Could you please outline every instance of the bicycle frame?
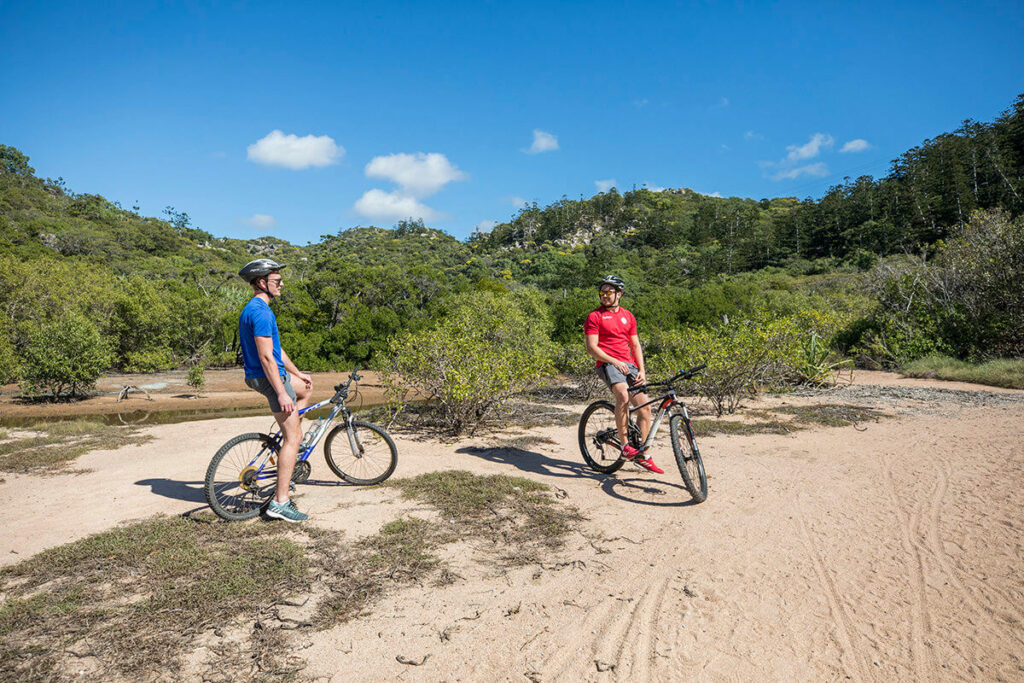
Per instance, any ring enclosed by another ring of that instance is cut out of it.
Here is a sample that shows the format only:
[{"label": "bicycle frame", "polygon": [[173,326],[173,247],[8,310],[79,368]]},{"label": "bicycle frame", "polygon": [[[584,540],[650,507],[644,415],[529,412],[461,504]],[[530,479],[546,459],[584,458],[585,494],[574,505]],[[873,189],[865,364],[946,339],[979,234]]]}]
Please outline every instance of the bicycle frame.
[{"label": "bicycle frame", "polygon": [[[654,414],[650,428],[641,450],[649,449],[653,444],[665,415],[673,412],[673,408],[677,408],[685,419],[689,420],[689,415],[685,404],[678,400],[675,390],[670,386],[667,392],[642,404],[630,407],[629,411],[630,417],[640,409],[660,402],[660,406]],[[638,387],[635,392],[642,391],[644,387]]]},{"label": "bicycle frame", "polygon": [[[343,414],[349,441],[354,451],[359,450],[358,438],[351,426],[352,416],[345,403],[348,393],[348,388],[353,378],[359,378],[355,370],[347,383],[337,386],[335,396],[299,410],[299,418],[310,411],[319,409],[333,403],[334,405],[327,417],[313,428],[317,430],[309,443],[297,454],[296,463],[308,460],[308,459],[339,414]],[[273,450],[261,449],[245,468],[254,467],[261,460],[252,479],[256,481],[265,479],[276,478],[276,454],[282,445],[282,435],[280,429],[271,433]],[[275,469],[265,470],[268,463]]]}]

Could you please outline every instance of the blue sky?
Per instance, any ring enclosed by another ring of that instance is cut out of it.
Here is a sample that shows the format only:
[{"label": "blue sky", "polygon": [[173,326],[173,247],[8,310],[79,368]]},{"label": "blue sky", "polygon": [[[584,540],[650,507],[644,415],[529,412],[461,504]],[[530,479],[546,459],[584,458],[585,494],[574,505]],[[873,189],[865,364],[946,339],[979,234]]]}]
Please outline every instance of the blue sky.
[{"label": "blue sky", "polygon": [[357,225],[392,226],[400,216],[415,215],[459,238],[513,216],[523,201],[546,205],[563,197],[588,197],[607,187],[688,187],[704,193],[755,198],[782,196],[818,197],[845,176],[885,175],[893,158],[927,138],[956,129],[965,118],[990,122],[1024,90],[1024,2],[667,3],[663,2],[219,2],[0,2],[0,142],[23,150],[41,177],[63,176],[72,190],[99,194],[156,217],[169,205],[190,215],[194,224],[218,236],[249,238],[269,233],[300,245]]}]

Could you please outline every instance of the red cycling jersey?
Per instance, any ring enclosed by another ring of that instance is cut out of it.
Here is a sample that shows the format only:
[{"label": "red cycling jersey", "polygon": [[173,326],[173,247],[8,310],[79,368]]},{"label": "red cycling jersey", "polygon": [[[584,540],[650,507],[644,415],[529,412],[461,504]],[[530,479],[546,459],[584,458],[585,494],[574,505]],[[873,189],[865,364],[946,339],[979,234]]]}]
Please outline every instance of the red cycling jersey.
[{"label": "red cycling jersey", "polygon": [[[636,365],[636,360],[633,355],[630,343],[631,336],[637,335],[637,325],[635,317],[625,308],[619,307],[618,311],[613,312],[600,308],[593,311],[587,316],[584,326],[584,335],[598,335],[598,348],[613,358]],[[599,360],[596,365],[603,365]]]}]

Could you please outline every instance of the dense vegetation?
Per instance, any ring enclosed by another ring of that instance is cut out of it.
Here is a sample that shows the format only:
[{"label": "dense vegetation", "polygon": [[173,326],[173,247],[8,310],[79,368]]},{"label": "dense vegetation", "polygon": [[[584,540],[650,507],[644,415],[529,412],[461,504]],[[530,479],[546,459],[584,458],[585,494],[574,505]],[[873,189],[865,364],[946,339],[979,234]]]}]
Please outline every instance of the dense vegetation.
[{"label": "dense vegetation", "polygon": [[[460,325],[472,320],[474,298],[528,308],[545,322],[520,328],[542,331],[552,343],[536,367],[583,372],[588,364],[580,339],[582,317],[597,304],[592,286],[602,273],[617,272],[630,284],[624,304],[636,313],[655,368],[662,370],[700,353],[732,357],[741,345],[756,362],[758,380],[806,381],[838,360],[827,352],[838,351],[866,363],[893,366],[936,352],[967,361],[1020,356],[1024,345],[1024,295],[1018,282],[1024,261],[1024,95],[992,123],[968,122],[899,156],[885,177],[846,179],[817,200],[792,198],[752,199],[708,197],[688,190],[605,192],[591,198],[523,208],[511,221],[463,242],[414,220],[391,228],[355,227],[301,248],[270,237],[247,241],[217,238],[191,224],[188,214],[168,207],[162,219],[146,217],[95,194],[75,194],[59,179],[39,179],[22,151],[0,144],[0,381],[20,381],[25,390],[43,395],[81,392],[100,369],[135,371],[236,363],[236,315],[251,293],[233,274],[249,259],[265,254],[289,264],[284,297],[275,304],[284,345],[300,368],[322,370],[350,364],[412,366],[430,359],[400,355],[417,349],[417,340],[455,339]],[[799,358],[779,363],[780,342]]]}]

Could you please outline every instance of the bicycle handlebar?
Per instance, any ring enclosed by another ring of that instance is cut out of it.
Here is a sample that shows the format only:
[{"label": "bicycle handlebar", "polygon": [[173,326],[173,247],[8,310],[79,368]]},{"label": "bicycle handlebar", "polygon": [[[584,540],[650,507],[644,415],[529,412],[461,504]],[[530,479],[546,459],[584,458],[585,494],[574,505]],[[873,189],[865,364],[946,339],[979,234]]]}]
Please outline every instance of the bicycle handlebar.
[{"label": "bicycle handlebar", "polygon": [[334,386],[336,392],[348,391],[347,390],[353,381],[358,382],[362,377],[358,374],[359,368],[359,364],[356,364],[353,369],[348,380],[345,382]]},{"label": "bicycle handlebar", "polygon": [[701,364],[687,370],[681,370],[675,375],[663,381],[650,382],[634,387],[628,388],[629,393],[637,393],[653,386],[669,386],[674,382],[680,379],[690,379],[699,372],[707,367],[707,364]]}]

